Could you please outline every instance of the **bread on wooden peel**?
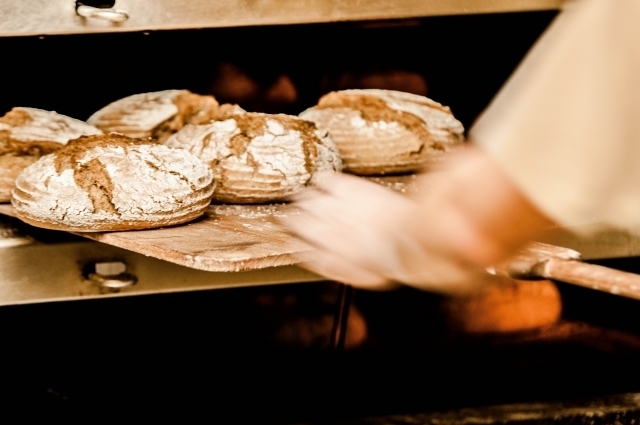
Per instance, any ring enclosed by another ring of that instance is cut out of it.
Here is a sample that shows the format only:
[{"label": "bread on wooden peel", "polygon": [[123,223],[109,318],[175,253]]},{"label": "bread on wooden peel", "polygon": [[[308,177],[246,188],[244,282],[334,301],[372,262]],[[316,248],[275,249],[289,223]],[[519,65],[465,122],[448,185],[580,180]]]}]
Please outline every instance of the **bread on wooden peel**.
[{"label": "bread on wooden peel", "polygon": [[213,119],[233,113],[240,113],[245,112],[237,105],[226,104],[220,105],[213,96],[207,96],[195,94],[187,90],[164,90],[164,91],[136,94],[115,101],[94,113],[87,121],[106,132],[116,132],[130,137],[143,138],[152,137],[162,142],[187,124],[196,124],[209,122]]},{"label": "bread on wooden peel", "polygon": [[16,107],[0,118],[0,202],[9,202],[16,178],[22,170],[43,156],[60,148],[70,140],[86,135],[94,135],[102,133],[99,129],[81,121],[49,111],[33,108]]},{"label": "bread on wooden peel", "polygon": [[436,160],[454,146],[463,142],[463,126],[452,114],[449,108],[425,97],[403,92],[373,89],[332,92],[322,97],[317,105],[301,113],[300,117],[313,122],[321,129],[327,130],[335,141],[344,162],[345,171],[361,175],[376,175],[417,171],[430,162]]},{"label": "bread on wooden peel", "polygon": [[326,132],[318,130],[313,123],[296,117],[280,114],[244,113],[213,121],[209,124],[188,125],[165,142],[167,146],[186,149],[210,165],[217,183],[212,199],[225,203],[263,203],[283,200],[307,186],[312,185],[325,173],[342,170],[342,162],[335,144]]},{"label": "bread on wooden peel", "polygon": [[18,177],[13,194],[12,203],[19,218],[30,224],[51,229],[85,232],[127,230],[168,226],[183,223],[194,219],[203,214],[210,202],[214,186],[213,176],[209,167],[193,155],[181,149],[173,149],[150,140],[134,139],[115,134],[82,137],[72,141],[54,153],[44,156],[24,170]]}]

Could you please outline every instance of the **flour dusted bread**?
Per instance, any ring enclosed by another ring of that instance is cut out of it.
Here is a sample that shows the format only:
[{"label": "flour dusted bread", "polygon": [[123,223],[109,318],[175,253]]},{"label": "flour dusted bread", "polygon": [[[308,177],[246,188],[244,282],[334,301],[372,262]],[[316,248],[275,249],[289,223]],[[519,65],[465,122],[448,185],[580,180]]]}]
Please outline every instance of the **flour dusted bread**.
[{"label": "flour dusted bread", "polygon": [[85,135],[94,135],[103,133],[98,129],[86,123],[54,112],[31,108],[16,107],[0,118],[0,202],[6,202],[10,201],[15,180],[20,172],[43,155],[50,153],[60,148],[70,140]]},{"label": "flour dusted bread", "polygon": [[240,113],[244,112],[239,106],[228,104],[219,105],[214,97],[195,94],[187,90],[167,90],[133,95],[117,100],[94,113],[87,121],[106,132],[116,132],[130,137],[139,138],[153,137],[162,142],[188,123],[195,124],[206,123],[213,119],[233,113]]},{"label": "flour dusted bread", "polygon": [[345,170],[355,174],[370,175],[416,171],[431,161],[435,160],[455,145],[463,142],[463,125],[454,118],[449,108],[425,97],[397,91],[370,89],[332,92],[322,97],[317,105],[301,113],[300,117],[314,122],[321,129],[328,130],[337,146],[344,162]]},{"label": "flour dusted bread", "polygon": [[281,114],[273,115],[258,113],[245,113],[218,120],[202,125],[188,125],[165,142],[168,146],[185,148],[211,166],[217,183],[213,199],[224,203],[263,203],[283,200],[308,185],[313,185],[324,172],[341,171],[342,164],[337,148],[327,133],[317,129],[313,123],[291,116]]},{"label": "flour dusted bread", "polygon": [[83,137],[72,141],[54,153],[44,156],[24,170],[18,177],[13,194],[12,203],[19,217],[25,222],[42,227],[61,230],[86,232],[139,229],[173,225],[189,221],[203,214],[210,202],[214,186],[212,173],[208,166],[191,154],[181,149],[173,149],[150,140],[133,139],[115,134]]}]

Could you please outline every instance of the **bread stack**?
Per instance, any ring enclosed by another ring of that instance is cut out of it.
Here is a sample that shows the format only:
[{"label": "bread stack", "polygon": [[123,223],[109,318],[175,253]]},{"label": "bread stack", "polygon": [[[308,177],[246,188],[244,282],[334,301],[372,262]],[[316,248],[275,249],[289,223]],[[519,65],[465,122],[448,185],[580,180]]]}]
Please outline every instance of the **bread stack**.
[{"label": "bread stack", "polygon": [[348,90],[330,93],[298,117],[280,114],[247,113],[237,105],[219,104],[214,97],[195,94],[185,90],[166,90],[129,96],[111,103],[93,114],[86,123],[50,112],[27,108],[16,108],[0,120],[0,184],[0,196],[6,201],[15,182],[12,202],[19,216],[27,222],[43,227],[76,231],[125,230],[181,224],[204,213],[210,201],[243,204],[285,201],[306,187],[315,185],[327,173],[345,170],[355,174],[378,175],[416,171],[463,141],[463,128],[447,108],[425,97],[387,90]]}]

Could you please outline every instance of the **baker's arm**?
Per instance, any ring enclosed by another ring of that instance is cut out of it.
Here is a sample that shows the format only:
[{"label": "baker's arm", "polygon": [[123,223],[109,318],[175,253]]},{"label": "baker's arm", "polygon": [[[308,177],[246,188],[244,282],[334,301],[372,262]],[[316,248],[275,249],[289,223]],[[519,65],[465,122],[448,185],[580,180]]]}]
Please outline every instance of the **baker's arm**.
[{"label": "baker's arm", "polygon": [[478,149],[469,146],[454,155],[439,170],[420,176],[417,183],[419,190],[415,196],[407,197],[354,176],[336,175],[329,179],[318,189],[306,192],[295,202],[301,211],[286,222],[295,232],[317,249],[305,259],[305,267],[329,278],[369,289],[385,289],[398,282],[426,290],[447,293],[469,292],[482,285],[488,277],[483,269],[498,261],[551,225],[550,221],[542,214],[517,190],[489,157]]},{"label": "baker's arm", "polygon": [[492,158],[519,190],[532,200],[539,209],[563,226],[573,226],[594,223],[629,229],[640,227],[640,88],[640,2],[636,0],[576,0],[569,3],[536,44],[470,131],[470,136],[478,146]]}]

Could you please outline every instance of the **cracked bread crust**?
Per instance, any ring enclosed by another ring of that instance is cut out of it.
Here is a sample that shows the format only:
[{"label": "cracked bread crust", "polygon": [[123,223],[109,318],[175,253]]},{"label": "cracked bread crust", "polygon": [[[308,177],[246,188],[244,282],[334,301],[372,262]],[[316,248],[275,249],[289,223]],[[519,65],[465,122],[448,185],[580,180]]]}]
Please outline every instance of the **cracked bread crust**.
[{"label": "cracked bread crust", "polygon": [[85,135],[94,135],[102,133],[99,129],[83,122],[54,112],[37,109],[16,107],[0,118],[0,202],[9,202],[11,198],[11,190],[13,189],[15,180],[21,171],[41,157],[58,149],[70,140]]},{"label": "cracked bread crust", "polygon": [[313,123],[296,117],[282,114],[274,115],[258,113],[246,113],[219,120],[203,125],[188,125],[166,141],[167,146],[184,148],[210,165],[217,183],[213,199],[225,203],[262,203],[282,201],[307,186],[316,184],[323,173],[341,171],[342,163],[337,149],[330,136],[324,131],[318,130]]},{"label": "cracked bread crust", "polygon": [[369,89],[332,92],[322,97],[317,105],[300,114],[301,118],[312,121],[320,128],[328,131],[334,140],[343,159],[346,171],[356,174],[373,175],[417,171],[428,163],[437,159],[454,146],[464,141],[462,124],[454,118],[449,108],[425,97],[401,92],[386,90]]},{"label": "cracked bread crust", "polygon": [[187,124],[200,124],[209,122],[213,119],[226,116],[231,114],[245,112],[238,105],[224,104],[220,106],[214,97],[195,94],[187,90],[167,90],[156,92],[137,94],[120,99],[106,106],[93,114],[87,121],[106,132],[116,132],[130,137],[139,138],[153,137],[162,143],[169,137]]},{"label": "cracked bread crust", "polygon": [[22,172],[18,178],[13,193],[12,203],[22,221],[41,227],[58,230],[87,232],[129,230],[170,226],[193,220],[203,214],[210,202],[214,187],[212,172],[207,165],[186,151],[167,147],[150,140],[134,139],[115,134],[84,137],[69,142],[65,147],[41,158]]}]

